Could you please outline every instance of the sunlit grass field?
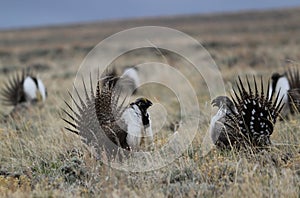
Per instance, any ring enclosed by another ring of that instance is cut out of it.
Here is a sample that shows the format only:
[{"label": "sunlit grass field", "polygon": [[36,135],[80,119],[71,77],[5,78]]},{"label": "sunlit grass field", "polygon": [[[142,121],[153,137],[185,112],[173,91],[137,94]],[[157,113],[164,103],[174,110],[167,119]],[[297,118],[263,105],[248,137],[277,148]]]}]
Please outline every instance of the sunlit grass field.
[{"label": "sunlit grass field", "polygon": [[[207,83],[188,60],[159,50],[136,50],[115,59],[110,65],[116,67],[121,71],[124,67],[147,62],[141,74],[141,80],[154,76],[176,85],[177,92],[184,93],[181,102],[168,87],[156,84],[148,84],[140,87],[137,96],[129,97],[130,102],[139,96],[146,96],[157,105],[149,109],[155,134],[154,139],[156,149],[162,148],[175,134],[171,126],[181,118],[180,105],[190,100],[186,87],[167,71],[155,70],[160,63],[170,65],[182,74],[194,90],[200,113],[187,112],[183,120],[188,120],[191,115],[199,121],[193,141],[181,155],[172,162],[156,170],[143,172],[130,172],[113,168],[96,159],[91,148],[81,142],[81,138],[63,128],[67,125],[60,117],[67,117],[61,110],[66,108],[64,101],[71,101],[67,91],[73,92],[72,84],[79,85],[75,80],[80,66],[89,51],[102,40],[120,31],[138,26],[147,25],[165,26],[179,30],[198,40],[205,48],[218,67],[227,93],[234,87],[238,74],[242,77],[254,75],[258,77],[262,76],[265,84],[273,72],[282,72],[290,65],[300,64],[300,38],[299,9],[277,11],[241,13],[224,15],[190,16],[109,22],[5,31],[0,32],[0,88],[10,77],[30,65],[47,86],[48,98],[43,105],[32,107],[28,113],[19,119],[0,123],[0,195],[4,197],[126,197],[255,197],[300,197],[300,116],[296,115],[277,123],[271,138],[274,145],[268,149],[258,153],[246,152],[220,151],[214,148],[204,156],[203,140],[207,133],[211,117],[216,110],[210,107],[211,99]],[[199,57],[199,46],[188,46],[190,57]],[[1,116],[8,114],[13,107],[4,106],[1,102],[0,109]],[[118,50],[124,47],[121,43],[107,49],[108,55],[111,49]],[[183,40],[172,40],[185,48],[188,44]],[[196,126],[189,126],[184,124],[186,131]]]}]

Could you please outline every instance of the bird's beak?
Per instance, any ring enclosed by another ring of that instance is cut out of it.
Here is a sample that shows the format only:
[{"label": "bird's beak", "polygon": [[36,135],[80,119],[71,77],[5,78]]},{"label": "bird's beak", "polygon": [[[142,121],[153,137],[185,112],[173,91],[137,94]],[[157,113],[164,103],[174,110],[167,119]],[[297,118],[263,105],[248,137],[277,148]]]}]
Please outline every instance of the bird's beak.
[{"label": "bird's beak", "polygon": [[215,98],[214,100],[212,100],[211,104],[213,107],[217,106],[217,102]]},{"label": "bird's beak", "polygon": [[153,104],[150,100],[146,99],[145,98],[146,103],[149,107],[153,105]]}]

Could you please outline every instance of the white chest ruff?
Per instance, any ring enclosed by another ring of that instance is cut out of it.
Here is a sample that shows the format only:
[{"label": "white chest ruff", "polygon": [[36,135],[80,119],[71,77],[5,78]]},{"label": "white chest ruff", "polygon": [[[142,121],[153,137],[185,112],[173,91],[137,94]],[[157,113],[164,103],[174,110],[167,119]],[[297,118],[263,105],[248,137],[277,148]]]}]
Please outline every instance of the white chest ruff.
[{"label": "white chest ruff", "polygon": [[287,93],[290,88],[289,83],[286,77],[283,77],[279,79],[277,83],[277,85],[275,91],[277,94],[280,90],[279,97],[280,100],[282,96],[283,98],[283,102],[286,103],[287,103],[288,99],[288,97]]},{"label": "white chest ruff", "polygon": [[[281,98],[283,98],[282,103],[284,103],[284,106],[281,112],[282,115],[285,116],[289,113],[288,96],[288,91],[290,88],[288,80],[286,77],[282,77],[278,79],[274,92],[276,97],[277,93],[279,93],[279,101],[278,99],[276,106],[279,103]],[[272,91],[272,85],[270,85],[269,97],[271,97]],[[279,92],[280,90],[280,94]]]},{"label": "white chest ruff", "polygon": [[127,126],[127,136],[126,140],[128,145],[134,150],[139,150],[141,146],[142,140],[145,140],[145,144],[147,144],[146,141],[154,142],[153,141],[153,136],[151,127],[150,116],[149,119],[149,126],[145,128],[142,121],[142,117],[141,112],[138,107],[137,105],[132,105],[132,106],[126,109],[122,115],[122,118],[125,122]]},{"label": "white chest ruff", "polygon": [[26,77],[23,83],[23,88],[26,98],[27,101],[29,101],[33,100],[37,98],[37,91],[38,89],[36,84],[32,78],[30,77]]},{"label": "white chest ruff", "polygon": [[37,85],[36,83],[30,76],[26,77],[23,83],[23,90],[25,94],[26,99],[27,101],[31,101],[38,98],[38,94],[40,94],[42,100],[44,101],[46,97],[46,90],[44,85],[40,79],[37,79]]}]

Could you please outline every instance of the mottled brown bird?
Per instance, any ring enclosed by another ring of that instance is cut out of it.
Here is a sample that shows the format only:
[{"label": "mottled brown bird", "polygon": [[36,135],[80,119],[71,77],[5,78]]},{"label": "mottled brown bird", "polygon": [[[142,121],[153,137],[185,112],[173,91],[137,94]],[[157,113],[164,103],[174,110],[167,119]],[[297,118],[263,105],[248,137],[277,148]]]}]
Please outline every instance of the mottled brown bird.
[{"label": "mottled brown bird", "polygon": [[75,87],[75,92],[79,101],[78,103],[74,97],[70,94],[72,100],[75,106],[75,108],[66,103],[71,113],[63,110],[71,120],[63,119],[69,126],[65,128],[76,134],[80,135],[87,144],[92,146],[97,149],[97,153],[101,156],[104,151],[107,157],[113,157],[121,151],[126,153],[126,151],[139,150],[141,141],[148,134],[145,132],[150,130],[149,135],[153,142],[150,118],[147,109],[153,104],[147,99],[141,97],[127,107],[124,107],[124,100],[120,103],[120,89],[114,88],[117,82],[115,78],[105,77],[98,81],[95,94],[91,76],[90,79],[90,95],[87,91],[86,85],[83,79],[84,93],[84,97],[79,94]]}]

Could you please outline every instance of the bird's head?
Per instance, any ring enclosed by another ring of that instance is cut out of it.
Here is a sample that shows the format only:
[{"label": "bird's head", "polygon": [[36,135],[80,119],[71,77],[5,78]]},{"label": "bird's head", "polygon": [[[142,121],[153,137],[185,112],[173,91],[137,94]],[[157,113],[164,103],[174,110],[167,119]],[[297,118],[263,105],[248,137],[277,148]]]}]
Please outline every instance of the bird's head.
[{"label": "bird's head", "polygon": [[152,102],[146,98],[139,98],[133,103],[136,104],[142,111],[146,111],[151,105],[152,107]]},{"label": "bird's head", "polygon": [[279,78],[283,76],[283,75],[276,72],[277,73],[273,73],[271,77],[273,81],[277,81]]},{"label": "bird's head", "polygon": [[273,73],[271,77],[273,84],[274,84],[273,87],[274,88],[277,83],[277,82],[279,79],[280,78],[286,75],[284,74],[280,74],[276,72],[277,73]]},{"label": "bird's head", "polygon": [[217,106],[215,107],[221,108],[223,106],[230,107],[228,108],[235,109],[235,107],[231,99],[226,96],[218,96],[218,97],[213,100],[212,100],[211,104],[213,105],[211,106]]}]

